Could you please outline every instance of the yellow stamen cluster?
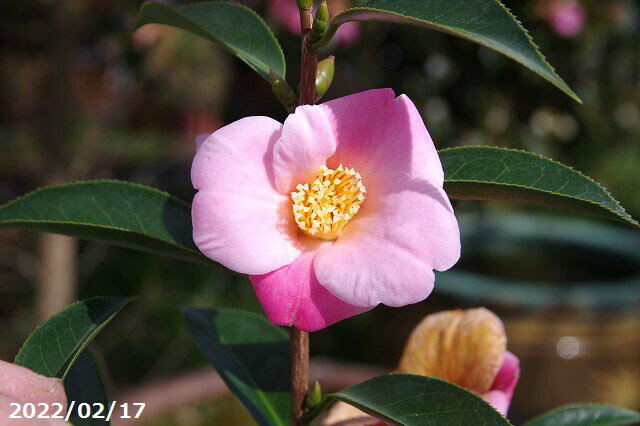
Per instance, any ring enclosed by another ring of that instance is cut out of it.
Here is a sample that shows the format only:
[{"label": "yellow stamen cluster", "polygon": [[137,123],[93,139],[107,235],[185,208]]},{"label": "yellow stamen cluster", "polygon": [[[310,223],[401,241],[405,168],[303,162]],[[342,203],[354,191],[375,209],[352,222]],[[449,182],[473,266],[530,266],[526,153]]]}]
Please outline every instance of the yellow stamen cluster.
[{"label": "yellow stamen cluster", "polygon": [[335,170],[321,166],[316,178],[310,183],[296,185],[297,192],[292,192],[291,197],[293,201],[293,212],[295,220],[300,229],[307,234],[316,238],[331,240],[337,238],[343,228],[358,211],[365,198],[366,191],[359,173],[352,169],[344,168],[341,163]]}]

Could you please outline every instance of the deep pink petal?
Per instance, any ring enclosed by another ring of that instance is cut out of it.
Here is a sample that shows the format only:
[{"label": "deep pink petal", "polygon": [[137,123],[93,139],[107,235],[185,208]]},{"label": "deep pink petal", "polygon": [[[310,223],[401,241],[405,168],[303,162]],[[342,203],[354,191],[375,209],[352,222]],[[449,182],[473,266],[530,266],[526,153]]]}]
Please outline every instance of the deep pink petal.
[{"label": "deep pink petal", "polygon": [[325,111],[318,106],[305,105],[297,107],[294,114],[289,115],[283,124],[281,136],[274,146],[274,160],[273,164],[276,187],[282,194],[289,194],[297,184],[304,184],[317,174],[320,166],[325,165],[326,161],[335,151],[336,144],[331,125]]},{"label": "deep pink petal", "polygon": [[504,415],[506,416],[513,394],[515,388],[518,382],[520,374],[520,370],[519,359],[512,353],[506,350],[502,365],[495,379],[490,391],[483,395],[483,398]]},{"label": "deep pink petal", "polygon": [[363,207],[345,228],[337,241],[319,251],[314,261],[315,269],[319,282],[333,294],[345,302],[358,306],[371,306],[381,303],[391,306],[402,306],[420,301],[427,297],[433,288],[434,277],[433,269],[446,270],[458,260],[460,253],[460,240],[457,222],[448,198],[442,189],[434,186],[424,179],[412,179],[404,172],[390,172],[379,176],[380,184],[375,194],[365,200]]},{"label": "deep pink petal", "polygon": [[486,401],[494,408],[504,416],[506,416],[510,405],[510,398],[508,398],[504,392],[498,391],[489,391],[482,396],[485,401]]},{"label": "deep pink petal", "polygon": [[61,403],[66,407],[67,402],[63,384],[61,380],[55,378],[51,378],[38,374],[27,368],[4,361],[0,360],[0,393],[19,401],[37,403],[41,402],[46,404]]},{"label": "deep pink petal", "polygon": [[433,142],[415,105],[404,95],[395,98],[392,89],[376,89],[354,94],[327,102],[321,105],[328,113],[333,128],[337,143],[336,153],[331,159],[330,167],[334,167],[339,163],[356,169],[366,180],[372,176],[392,170],[407,172],[412,178],[423,178],[437,187],[442,187],[444,176],[442,167]]},{"label": "deep pink petal", "polygon": [[237,272],[252,274],[261,274],[270,272],[293,261],[301,252],[295,239],[296,228],[287,211],[289,199],[275,190],[272,168],[273,161],[272,148],[280,134],[281,125],[274,120],[264,117],[248,117],[221,128],[204,141],[197,152],[192,165],[192,183],[199,191],[194,198],[192,209],[193,235],[195,243],[206,256]]},{"label": "deep pink petal", "polygon": [[291,264],[267,274],[250,276],[257,296],[268,318],[274,325],[289,326],[293,325],[302,330],[310,332],[319,330],[347,318],[370,310],[373,306],[364,308],[350,305],[338,299],[319,284],[313,269],[313,258],[316,252],[308,252],[303,254]]}]

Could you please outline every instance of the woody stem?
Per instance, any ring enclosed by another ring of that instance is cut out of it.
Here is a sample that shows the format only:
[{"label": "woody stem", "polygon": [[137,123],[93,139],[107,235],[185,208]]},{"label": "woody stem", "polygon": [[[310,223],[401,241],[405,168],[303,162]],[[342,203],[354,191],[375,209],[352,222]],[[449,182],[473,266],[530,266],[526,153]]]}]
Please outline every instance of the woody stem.
[{"label": "woody stem", "polygon": [[306,425],[303,420],[304,408],[304,403],[308,390],[309,347],[309,334],[292,326],[290,330],[291,373],[292,401],[292,425],[299,426]]},{"label": "woody stem", "polygon": [[309,51],[309,35],[313,21],[313,12],[310,7],[300,8],[301,32],[302,36],[301,69],[299,92],[300,97],[299,100],[300,105],[313,104],[315,100],[315,83],[318,63],[317,59],[317,55]]}]

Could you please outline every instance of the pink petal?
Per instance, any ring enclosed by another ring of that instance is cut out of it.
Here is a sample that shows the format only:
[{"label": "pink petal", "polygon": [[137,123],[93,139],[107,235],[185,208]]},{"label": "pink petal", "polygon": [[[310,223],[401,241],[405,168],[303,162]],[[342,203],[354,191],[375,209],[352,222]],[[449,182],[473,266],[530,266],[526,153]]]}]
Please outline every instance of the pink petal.
[{"label": "pink petal", "polygon": [[277,121],[264,117],[248,117],[221,128],[204,141],[193,160],[191,176],[194,187],[200,191],[194,197],[192,209],[193,235],[195,243],[206,256],[237,272],[252,274],[261,274],[269,272],[288,264],[298,257],[300,250],[296,245],[295,236],[297,229],[287,210],[289,201],[288,197],[277,192],[274,185],[272,167],[272,148],[280,134],[281,125]]},{"label": "pink petal", "polygon": [[512,397],[515,388],[519,380],[520,372],[519,359],[512,353],[506,350],[502,365],[495,379],[490,391],[484,394],[482,397],[501,413],[506,416]]},{"label": "pink petal", "polygon": [[432,140],[419,113],[409,98],[404,95],[395,98],[392,89],[375,89],[332,100],[321,105],[327,112],[332,125],[337,142],[336,154],[331,158],[330,168],[340,163],[347,167],[354,168],[366,179],[374,175],[393,170],[404,171],[413,178],[423,178],[436,187],[442,187],[444,176],[441,164]]},{"label": "pink petal", "polygon": [[282,133],[274,148],[274,161],[273,165],[275,177],[276,188],[282,193],[287,195],[294,189],[297,184],[304,184],[317,174],[320,166],[325,165],[327,159],[335,152],[336,145],[332,128],[326,113],[320,106],[305,106],[297,107],[294,114],[289,115],[282,128]]},{"label": "pink petal", "polygon": [[489,391],[482,396],[489,404],[504,416],[508,415],[507,414],[510,403],[510,399],[506,396],[504,392],[498,391]]},{"label": "pink petal", "polygon": [[368,311],[374,307],[358,307],[350,305],[338,299],[320,285],[314,273],[313,266],[313,259],[316,253],[312,251],[303,254],[290,265],[285,266],[269,274],[250,276],[257,296],[269,320],[275,325],[288,326],[293,325],[302,330],[310,332],[319,330],[349,317]]},{"label": "pink petal", "polygon": [[40,375],[27,368],[4,361],[0,360],[0,393],[10,398],[24,402],[53,404],[54,403],[62,403],[66,408],[66,396],[63,384],[61,380]]},{"label": "pink petal", "polygon": [[389,172],[378,177],[379,185],[373,195],[368,192],[363,207],[345,228],[339,238],[331,245],[320,250],[314,261],[316,274],[320,283],[339,299],[356,306],[371,306],[381,303],[391,306],[402,306],[420,301],[426,298],[432,290],[434,279],[433,269],[446,270],[458,260],[460,253],[460,240],[457,222],[448,198],[442,189],[423,179],[412,179],[404,172]]}]

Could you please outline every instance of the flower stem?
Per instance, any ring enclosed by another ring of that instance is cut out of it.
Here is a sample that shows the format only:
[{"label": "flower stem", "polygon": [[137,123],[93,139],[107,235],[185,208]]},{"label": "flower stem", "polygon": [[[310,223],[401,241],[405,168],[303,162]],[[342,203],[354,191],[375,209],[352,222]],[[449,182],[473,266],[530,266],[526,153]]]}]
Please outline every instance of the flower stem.
[{"label": "flower stem", "polygon": [[[307,44],[303,41],[302,52],[302,63],[300,85],[300,105],[313,104],[315,100],[315,85],[317,69],[317,56],[313,54],[309,53]],[[304,40],[308,39],[305,35]]]},{"label": "flower stem", "polygon": [[309,334],[292,326],[290,330],[291,373],[292,405],[292,424],[295,426],[302,426],[306,424],[303,418],[303,409],[305,399],[308,392],[309,345]]},{"label": "flower stem", "polygon": [[[309,35],[313,22],[313,15],[312,6],[313,2],[306,1],[298,1],[300,14],[302,39],[301,66],[301,72],[299,90],[300,97],[299,101],[301,105],[309,104],[313,104],[315,100],[315,83],[318,63],[316,54],[309,51]],[[306,3],[303,8],[302,3]]]}]

